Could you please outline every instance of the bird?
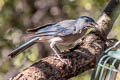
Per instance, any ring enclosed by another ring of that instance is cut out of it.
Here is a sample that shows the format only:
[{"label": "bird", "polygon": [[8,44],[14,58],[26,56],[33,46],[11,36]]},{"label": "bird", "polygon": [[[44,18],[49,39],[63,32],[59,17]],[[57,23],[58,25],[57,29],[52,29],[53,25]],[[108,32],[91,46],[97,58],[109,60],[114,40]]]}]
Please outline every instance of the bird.
[{"label": "bird", "polygon": [[58,45],[68,46],[68,45],[72,44],[80,38],[82,38],[86,33],[89,28],[92,28],[97,29],[97,23],[90,17],[86,16],[82,16],[80,17],[75,19],[65,20],[59,22],[55,24],[49,24],[42,26],[37,27],[32,29],[28,29],[27,32],[31,34],[32,34],[32,39],[24,43],[24,44],[10,52],[11,53],[7,56],[10,56],[12,58],[16,56],[26,49],[33,45],[34,44],[40,42],[47,42],[49,43],[51,48],[54,52],[58,58],[59,59],[64,63],[66,63],[60,56],[59,54],[61,53],[57,46]]}]

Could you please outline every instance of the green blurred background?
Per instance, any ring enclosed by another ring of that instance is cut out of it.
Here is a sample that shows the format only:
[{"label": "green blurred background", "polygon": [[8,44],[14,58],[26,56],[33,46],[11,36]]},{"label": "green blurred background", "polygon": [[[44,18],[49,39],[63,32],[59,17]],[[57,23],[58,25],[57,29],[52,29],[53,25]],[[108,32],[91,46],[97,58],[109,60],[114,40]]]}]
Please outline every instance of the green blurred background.
[{"label": "green blurred background", "polygon": [[[50,55],[51,49],[50,51],[49,47],[47,43],[40,43],[33,46],[25,51],[24,52],[13,59],[9,60],[7,55],[16,47],[28,40],[27,34],[25,31],[29,28],[38,27],[36,26],[44,25],[50,23],[55,23],[62,20],[69,19],[74,19],[80,16],[84,16],[83,15],[92,17],[93,18],[96,20],[98,19],[109,0],[0,0],[0,80],[6,80],[15,75],[24,69],[42,58],[47,56]],[[113,28],[108,37],[111,38],[115,38],[120,39],[120,16],[115,23]],[[92,72],[90,71],[88,71],[71,79],[72,80],[89,80]]]}]

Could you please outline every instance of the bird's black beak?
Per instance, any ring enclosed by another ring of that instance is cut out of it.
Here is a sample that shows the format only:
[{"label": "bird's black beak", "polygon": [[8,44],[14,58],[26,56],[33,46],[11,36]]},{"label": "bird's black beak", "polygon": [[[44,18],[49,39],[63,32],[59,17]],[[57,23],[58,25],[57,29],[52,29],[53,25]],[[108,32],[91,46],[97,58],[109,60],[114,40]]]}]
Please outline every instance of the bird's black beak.
[{"label": "bird's black beak", "polygon": [[98,24],[95,22],[91,23],[90,24],[91,28],[94,28],[96,31],[98,28]]}]

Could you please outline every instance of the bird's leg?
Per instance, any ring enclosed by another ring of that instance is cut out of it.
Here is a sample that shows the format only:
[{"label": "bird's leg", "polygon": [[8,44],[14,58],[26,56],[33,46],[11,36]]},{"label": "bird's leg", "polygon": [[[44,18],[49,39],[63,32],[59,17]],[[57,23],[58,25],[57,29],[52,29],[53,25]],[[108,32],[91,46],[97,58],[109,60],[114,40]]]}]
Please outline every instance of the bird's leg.
[{"label": "bird's leg", "polygon": [[61,61],[66,64],[68,63],[66,62],[61,58],[59,54],[61,53],[59,49],[58,48],[55,43],[57,42],[51,42],[50,46],[51,48],[54,52],[60,61]]},{"label": "bird's leg", "polygon": [[[58,47],[56,46],[56,44],[53,45],[53,47],[50,45],[55,54],[53,54],[53,56],[57,56],[58,58],[60,57],[60,53],[62,52],[58,49]],[[53,50],[54,49],[54,50]],[[58,57],[59,56],[59,57]]]}]

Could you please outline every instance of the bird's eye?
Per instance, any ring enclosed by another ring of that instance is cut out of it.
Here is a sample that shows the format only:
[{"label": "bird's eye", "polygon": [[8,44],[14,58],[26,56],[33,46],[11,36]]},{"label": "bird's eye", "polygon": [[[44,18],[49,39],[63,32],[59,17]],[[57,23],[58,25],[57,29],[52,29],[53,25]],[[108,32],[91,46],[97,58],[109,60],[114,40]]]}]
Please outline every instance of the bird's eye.
[{"label": "bird's eye", "polygon": [[90,20],[85,20],[85,22],[88,22]]}]

